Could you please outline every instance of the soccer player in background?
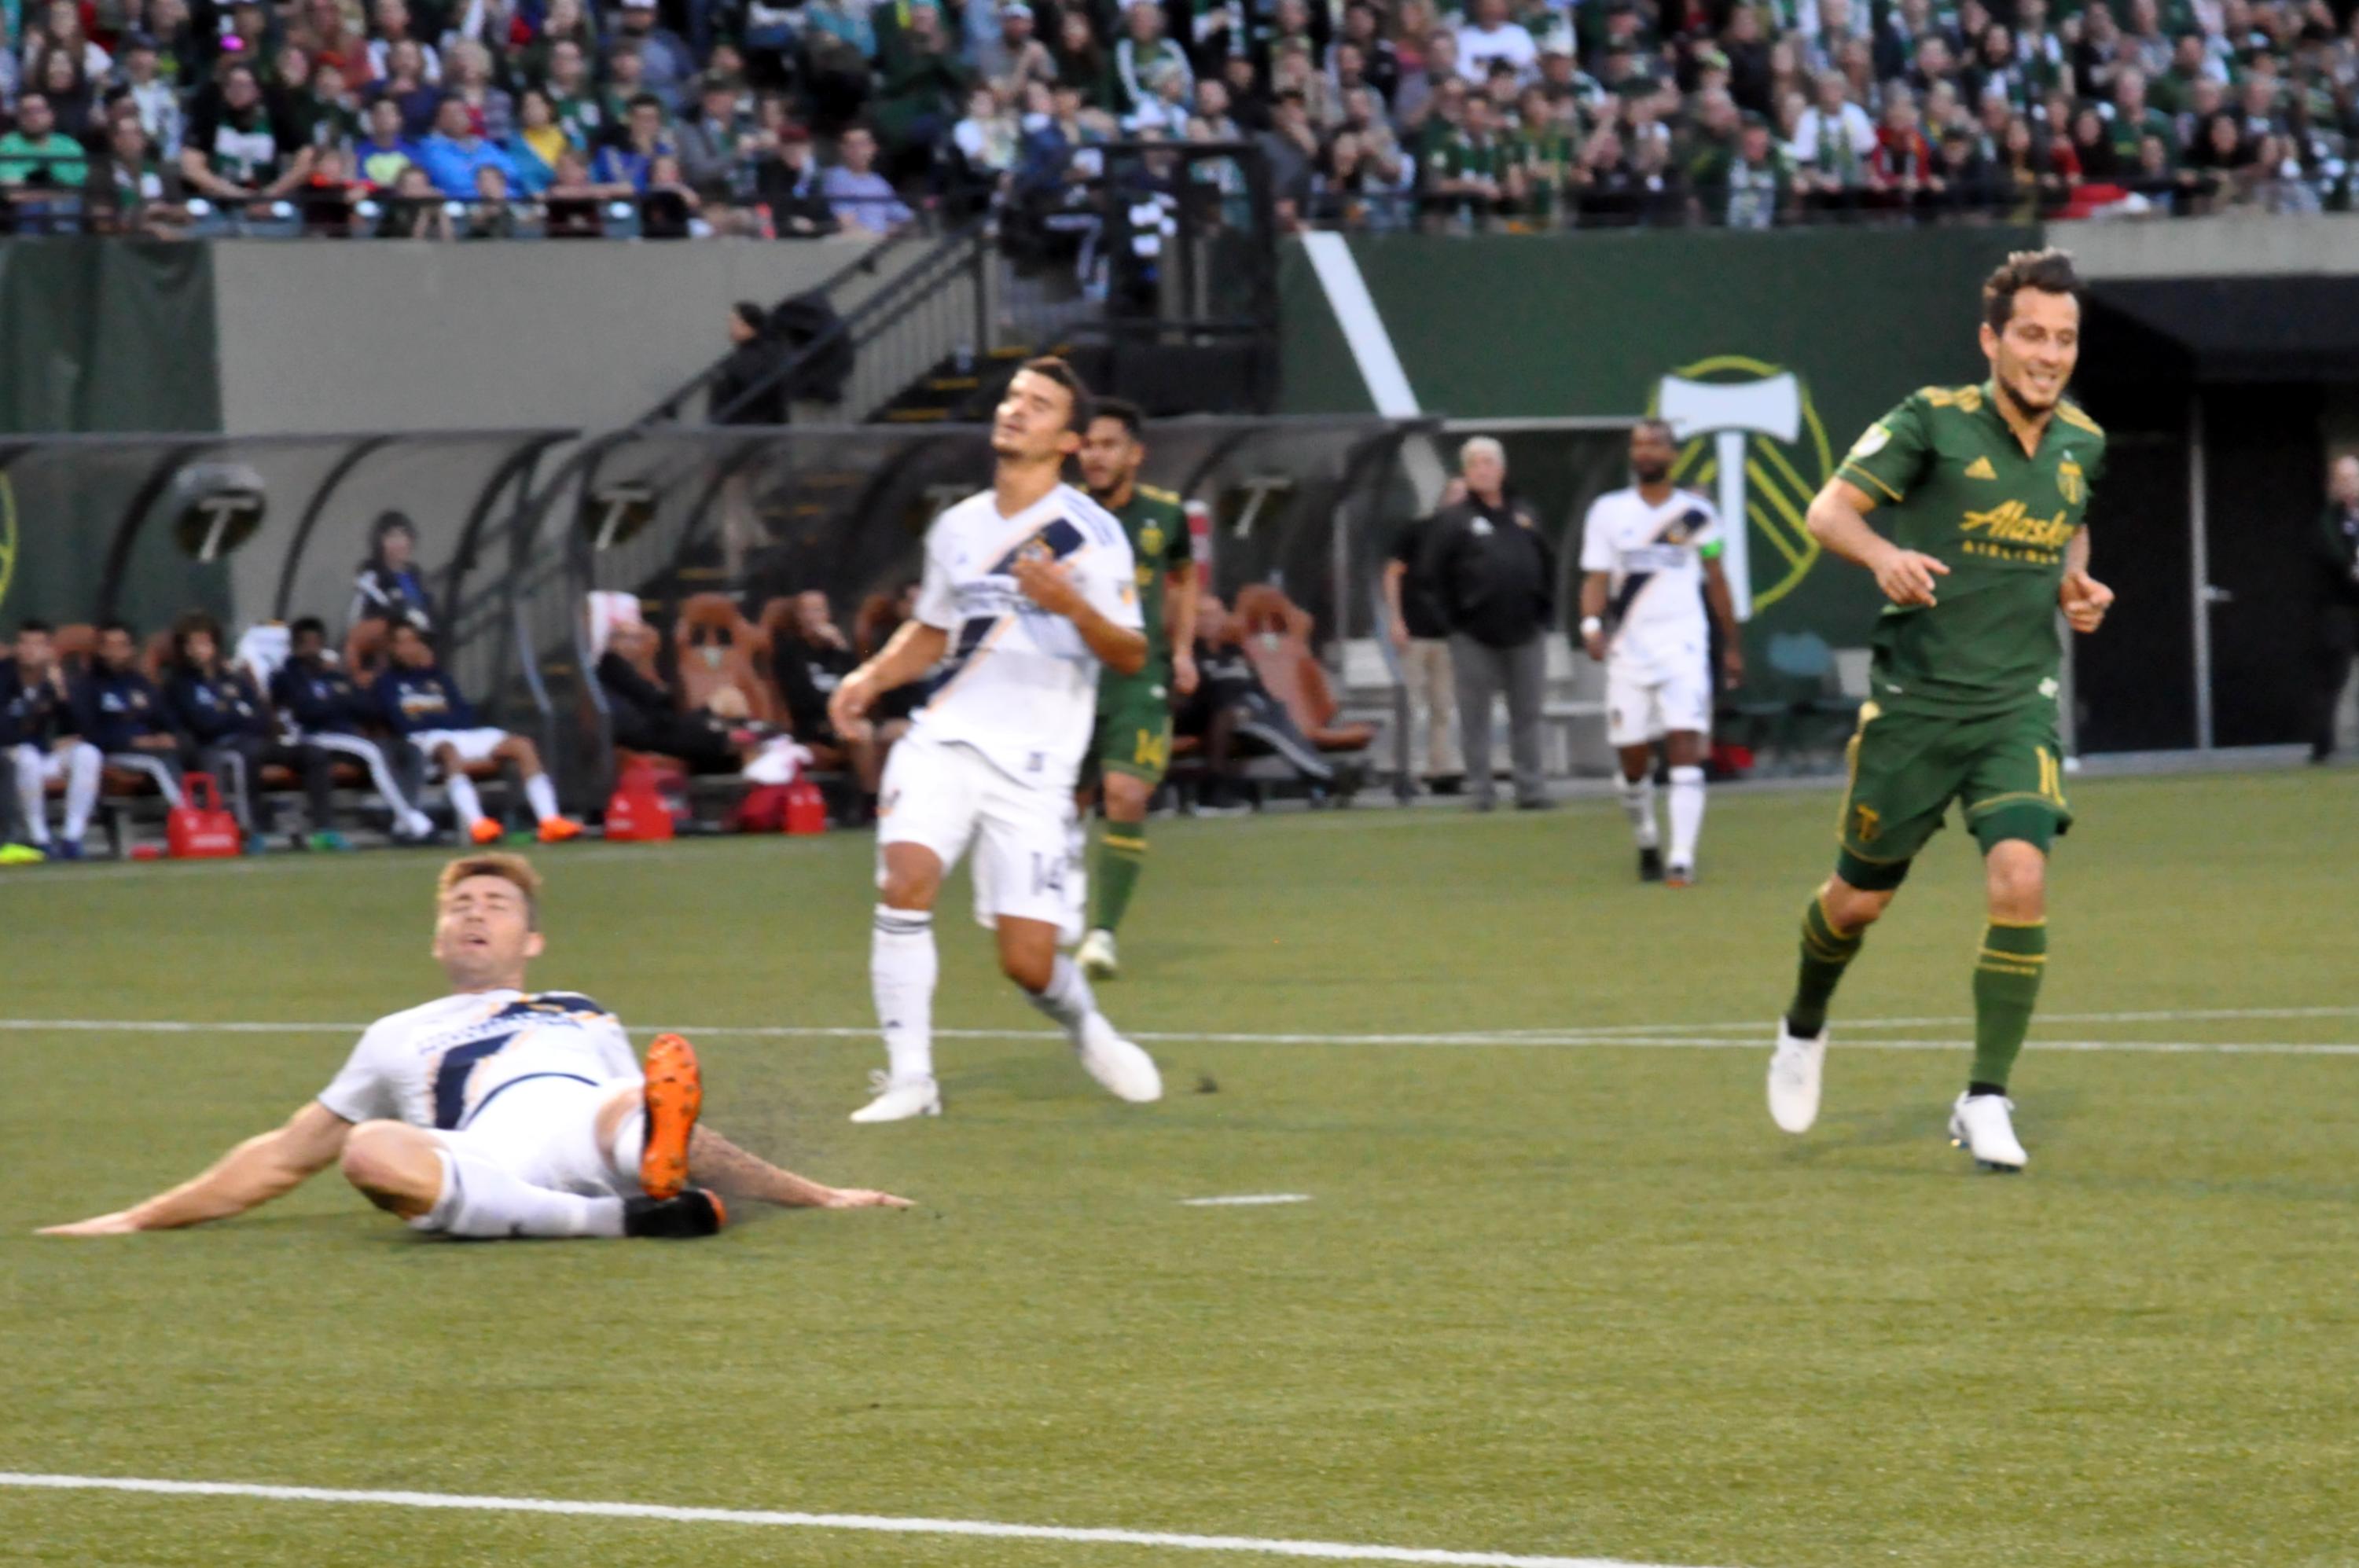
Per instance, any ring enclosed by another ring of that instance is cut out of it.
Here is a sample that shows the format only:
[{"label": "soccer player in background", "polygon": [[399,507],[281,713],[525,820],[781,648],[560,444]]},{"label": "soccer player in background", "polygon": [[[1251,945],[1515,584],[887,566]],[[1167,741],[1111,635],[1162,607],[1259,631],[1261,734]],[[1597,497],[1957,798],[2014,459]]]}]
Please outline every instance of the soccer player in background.
[{"label": "soccer player in background", "polygon": [[244,1141],[197,1178],[124,1210],[42,1232],[88,1237],[183,1227],[237,1215],[285,1193],[333,1163],[364,1196],[420,1231],[469,1238],[712,1236],[725,1221],[721,1194],[793,1207],[908,1207],[907,1201],[875,1191],[831,1189],[766,1164],[700,1124],[703,1080],[692,1049],[676,1035],[651,1044],[644,1073],[619,1021],[577,993],[526,992],[527,970],[545,947],[538,926],[539,877],[521,856],[490,853],[451,861],[439,878],[432,952],[451,987],[448,996],[372,1024],[332,1083],[279,1127]]},{"label": "soccer player in background", "polygon": [[530,738],[481,724],[451,678],[439,667],[424,633],[413,622],[395,622],[387,639],[390,662],[373,685],[383,722],[440,769],[462,830],[479,844],[488,844],[500,837],[500,824],[484,815],[479,796],[464,765],[495,760],[514,765],[521,779],[543,843],[559,843],[579,836],[582,825],[561,815],[554,789]]},{"label": "soccer player in background", "polygon": [[[1871,572],[1887,600],[1872,638],[1871,693],[1851,747],[1835,871],[1804,912],[1799,982],[1781,1025],[1767,1083],[1771,1116],[1788,1133],[1807,1132],[1819,1111],[1829,1000],[1953,800],[1984,854],[1988,919],[1973,973],[1976,1038],[1968,1084],[1952,1107],[1951,1134],[1984,1170],[2020,1171],[2027,1158],[2013,1129],[2007,1084],[2030,1022],[2048,956],[2045,923],[2047,863],[2053,839],[2070,826],[2058,728],[2060,651],[2056,609],[2077,633],[2096,631],[2115,595],[2092,576],[2085,511],[2106,450],[2103,430],[2064,397],[2080,352],[2080,284],[2068,254],[2046,250],[2013,254],[1984,284],[1980,342],[1992,373],[1981,387],[1921,388],[1865,431],[1812,504],[1807,522],[1821,546]],[[1879,506],[1891,512],[1888,539],[1867,521]]]},{"label": "soccer player in background", "polygon": [[423,764],[410,746],[395,745],[404,767],[397,772],[381,746],[363,733],[367,726],[381,722],[381,713],[339,663],[327,652],[325,624],[317,616],[304,616],[290,625],[289,658],[270,680],[272,703],[300,750],[352,758],[364,766],[390,812],[392,837],[403,843],[421,843],[432,837],[435,825],[417,806]]},{"label": "soccer player in background", "polygon": [[854,1122],[889,1122],[940,1113],[931,1052],[931,1004],[939,969],[931,915],[944,874],[973,844],[976,917],[995,931],[1001,968],[1043,1012],[1067,1029],[1084,1068],[1108,1091],[1132,1103],[1160,1098],[1160,1075],[1148,1053],[1115,1034],[1076,962],[1059,952],[1077,776],[1094,725],[1100,666],[1125,677],[1145,670],[1150,649],[1140,621],[1131,550],[1120,522],[1060,478],[1090,423],[1090,396],[1064,361],[1042,357],[1019,368],[995,414],[991,443],[997,458],[993,486],[946,509],[929,528],[916,611],[875,655],[842,680],[830,703],[830,721],[846,735],[863,724],[878,698],[943,665],[937,685],[886,763],[878,822],[880,895],[872,945],[872,985],[889,1063]]},{"label": "soccer player in background", "polygon": [[[1635,485],[1601,495],[1589,508],[1583,529],[1581,637],[1586,652],[1607,665],[1607,738],[1620,756],[1622,800],[1636,836],[1641,880],[1690,885],[1706,800],[1704,763],[1715,693],[1705,603],[1723,632],[1723,667],[1731,686],[1743,680],[1741,632],[1721,561],[1723,546],[1721,522],[1710,502],[1670,483],[1677,450],[1668,423],[1650,418],[1633,428],[1629,449]],[[1669,765],[1670,850],[1666,872],[1655,811],[1653,742],[1664,740]]]},{"label": "soccer player in background", "polygon": [[[19,626],[13,659],[0,665],[0,750],[7,756],[26,842],[0,846],[0,864],[38,862],[54,854],[60,859],[81,859],[83,836],[100,793],[103,759],[99,751],[75,728],[73,693],[68,676],[55,656],[50,625],[30,618]],[[53,842],[47,823],[46,789],[50,781],[65,780],[66,796],[62,835]]]},{"label": "soccer player in background", "polygon": [[[1130,543],[1142,628],[1148,643],[1147,664],[1136,675],[1100,674],[1095,730],[1085,762],[1103,797],[1105,823],[1089,882],[1096,902],[1089,931],[1076,954],[1086,976],[1111,979],[1118,974],[1116,934],[1145,865],[1147,809],[1170,761],[1174,701],[1192,694],[1199,680],[1193,652],[1199,592],[1189,516],[1178,494],[1137,483],[1147,450],[1141,441],[1142,412],[1125,400],[1098,398],[1079,457],[1090,495],[1122,524]],[[1093,786],[1085,772],[1080,806],[1086,819]],[[1166,583],[1171,594],[1167,622]]]}]

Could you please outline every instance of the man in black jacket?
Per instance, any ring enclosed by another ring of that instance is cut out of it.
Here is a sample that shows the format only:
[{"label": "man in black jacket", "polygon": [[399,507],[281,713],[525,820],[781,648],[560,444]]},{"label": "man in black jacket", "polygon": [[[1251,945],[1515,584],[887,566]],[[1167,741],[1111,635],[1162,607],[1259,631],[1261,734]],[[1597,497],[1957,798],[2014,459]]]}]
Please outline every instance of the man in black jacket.
[{"label": "man in black jacket", "polygon": [[94,667],[75,691],[74,730],[100,749],[109,766],[147,775],[171,808],[182,804],[183,756],[188,744],[158,689],[137,667],[137,644],[128,625],[111,620],[100,627]]},{"label": "man in black jacket", "polygon": [[795,595],[793,623],[775,642],[771,655],[773,677],[786,706],[793,736],[805,746],[840,750],[856,776],[864,800],[872,804],[878,789],[887,742],[881,742],[873,727],[851,736],[838,734],[826,712],[836,687],[860,662],[834,619],[825,593],[812,589]]},{"label": "man in black jacket", "polygon": [[278,744],[268,710],[252,679],[222,657],[220,626],[209,614],[193,612],[182,616],[173,630],[174,661],[166,675],[165,699],[176,723],[192,744],[201,769],[214,777],[245,836],[248,853],[259,853],[275,824],[275,811],[261,787],[261,769],[271,761],[292,764],[303,771],[318,848],[342,847],[327,842],[332,766],[321,753],[301,757]]},{"label": "man in black jacket", "polygon": [[[326,626],[319,617],[306,615],[290,626],[290,657],[271,680],[270,695],[279,719],[299,751],[305,754],[308,779],[313,754],[332,768],[334,757],[350,757],[364,766],[391,815],[393,837],[401,842],[425,842],[433,836],[433,822],[416,806],[423,789],[423,759],[414,747],[394,741],[382,746],[364,732],[379,718],[375,705],[326,650]],[[319,817],[314,825],[332,841],[339,839],[326,817]],[[336,843],[315,840],[314,847],[335,848]]]},{"label": "man in black jacket", "polygon": [[1505,451],[1495,440],[1479,436],[1466,442],[1460,454],[1466,497],[1439,512],[1426,531],[1417,576],[1429,585],[1448,627],[1464,756],[1473,809],[1487,811],[1495,805],[1495,779],[1492,766],[1493,702],[1497,694],[1506,694],[1517,805],[1530,811],[1549,806],[1540,765],[1540,729],[1546,664],[1543,635],[1550,620],[1555,568],[1553,554],[1531,511],[1507,491]]},{"label": "man in black jacket", "polygon": [[[651,666],[660,636],[644,624],[616,626],[595,669],[606,702],[614,744],[620,748],[677,757],[697,773],[732,773],[740,769],[744,759],[730,724],[708,710],[682,713],[670,691],[641,670],[641,660]],[[743,736],[750,746],[750,731]]]},{"label": "man in black jacket", "polygon": [[2311,760],[2323,763],[2335,750],[2336,713],[2359,646],[2359,456],[2344,455],[2335,460],[2331,469],[2329,502],[2317,539],[2320,566],[2320,656]]}]

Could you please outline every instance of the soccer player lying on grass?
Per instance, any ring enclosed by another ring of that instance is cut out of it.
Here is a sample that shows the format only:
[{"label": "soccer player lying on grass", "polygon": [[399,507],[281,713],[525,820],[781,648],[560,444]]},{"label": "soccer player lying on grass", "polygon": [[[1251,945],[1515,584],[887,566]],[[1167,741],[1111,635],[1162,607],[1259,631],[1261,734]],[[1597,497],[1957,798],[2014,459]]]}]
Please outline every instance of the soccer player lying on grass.
[{"label": "soccer player lying on grass", "polygon": [[126,1209],[42,1233],[101,1236],[183,1226],[236,1215],[284,1193],[333,1163],[372,1202],[421,1230],[465,1237],[697,1236],[713,1235],[725,1221],[722,1194],[799,1208],[908,1207],[908,1201],[880,1192],[832,1189],[771,1166],[698,1124],[701,1075],[689,1042],[667,1034],[651,1045],[644,1075],[620,1023],[578,994],[525,992],[526,966],[544,951],[537,920],[539,877],[521,856],[487,853],[453,860],[441,873],[432,953],[449,978],[451,995],[373,1024],[331,1085],[278,1128],[245,1141],[198,1178]]}]

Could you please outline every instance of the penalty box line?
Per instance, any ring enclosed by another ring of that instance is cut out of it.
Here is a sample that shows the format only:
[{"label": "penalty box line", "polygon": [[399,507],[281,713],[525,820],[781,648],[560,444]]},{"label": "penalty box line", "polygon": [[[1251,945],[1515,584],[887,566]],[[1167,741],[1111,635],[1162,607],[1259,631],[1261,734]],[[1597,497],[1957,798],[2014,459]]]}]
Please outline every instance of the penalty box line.
[{"label": "penalty box line", "polygon": [[267,1501],[583,1517],[666,1522],[1103,1544],[1347,1562],[1375,1562],[1439,1565],[1442,1568],[1674,1568],[1618,1559],[1432,1549],[1227,1535],[1017,1524],[994,1521],[671,1506],[416,1492],[0,1472],[0,1487],[31,1490],[97,1491],[185,1497],[224,1497]]}]

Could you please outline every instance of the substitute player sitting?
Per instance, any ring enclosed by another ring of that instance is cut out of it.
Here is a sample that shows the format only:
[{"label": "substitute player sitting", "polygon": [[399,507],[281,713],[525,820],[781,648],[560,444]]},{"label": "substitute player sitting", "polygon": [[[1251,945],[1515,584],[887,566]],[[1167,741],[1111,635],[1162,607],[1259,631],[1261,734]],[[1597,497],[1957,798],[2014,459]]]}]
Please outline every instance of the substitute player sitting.
[{"label": "substitute player sitting", "polygon": [[1723,526],[1710,502],[1670,483],[1677,447],[1667,422],[1647,419],[1632,430],[1629,450],[1635,485],[1599,496],[1586,514],[1582,545],[1582,639],[1588,655],[1607,664],[1608,741],[1620,754],[1622,800],[1636,836],[1641,880],[1666,880],[1654,805],[1653,742],[1662,739],[1669,754],[1671,841],[1667,881],[1675,887],[1690,885],[1705,805],[1705,757],[1715,690],[1704,605],[1707,599],[1723,634],[1725,673],[1732,685],[1744,678],[1740,632],[1722,564]]},{"label": "substitute player sitting", "polygon": [[[1808,1131],[1819,1111],[1829,1003],[1836,986],[1954,800],[1984,855],[1987,918],[1973,968],[1974,1050],[1967,1084],[1951,1107],[1951,1134],[1985,1170],[2017,1171],[2027,1161],[2012,1123],[2008,1077],[2025,1040],[2047,962],[2045,888],[2049,848],[2073,820],[2062,789],[2058,608],[2074,632],[2094,632],[2115,597],[2091,575],[2086,509],[2106,451],[2104,430],[2064,397],[2080,352],[2080,285],[2069,255],[2048,251],[2015,253],[1984,281],[1979,342],[1992,372],[1982,386],[1921,388],[1865,431],[1810,507],[1808,526],[1824,548],[1871,571],[1887,600],[1874,632],[1870,690],[1852,746],[1835,871],[1804,911],[1797,985],[1779,1029],[1766,1087],[1772,1118],[1788,1133]],[[1866,520],[1880,506],[1892,517],[1887,539]]]},{"label": "substitute player sitting", "polygon": [[929,1028],[938,966],[931,913],[945,873],[973,844],[976,917],[995,930],[1001,969],[1068,1032],[1083,1066],[1107,1091],[1134,1103],[1160,1098],[1160,1075],[1148,1053],[1115,1034],[1076,963],[1057,950],[1065,918],[1074,786],[1094,724],[1100,669],[1135,676],[1147,661],[1130,549],[1120,523],[1060,477],[1090,422],[1090,397],[1068,365],[1049,357],[1027,362],[1014,377],[994,419],[994,486],[945,509],[926,535],[922,582],[915,611],[876,655],[842,680],[830,703],[831,722],[846,735],[861,726],[878,698],[943,666],[936,686],[887,762],[878,815],[879,892],[872,946],[872,988],[890,1064],[854,1122],[888,1122],[940,1113]]},{"label": "substitute player sitting", "polygon": [[481,724],[451,677],[440,669],[424,632],[413,623],[397,622],[388,636],[389,664],[375,681],[374,691],[386,726],[414,747],[441,773],[460,829],[479,844],[487,844],[501,837],[499,823],[483,813],[480,798],[465,766],[494,761],[513,765],[522,780],[527,800],[538,822],[538,835],[543,843],[560,843],[579,836],[582,824],[561,815],[553,784],[542,766],[537,747],[529,738]]},{"label": "substitute player sitting", "polygon": [[[1100,398],[1079,455],[1090,495],[1122,523],[1131,545],[1142,627],[1149,645],[1147,664],[1136,675],[1101,674],[1096,726],[1086,762],[1103,793],[1105,822],[1089,884],[1094,899],[1093,918],[1076,957],[1091,979],[1114,978],[1118,973],[1117,932],[1145,865],[1148,807],[1170,763],[1174,705],[1195,692],[1199,678],[1193,656],[1198,589],[1190,518],[1179,495],[1138,482],[1147,450],[1140,439],[1144,418],[1136,406],[1116,398]],[[1085,773],[1081,810],[1088,811],[1091,781]],[[1167,623],[1166,583],[1171,594]]]},{"label": "substitute player sitting", "polygon": [[698,1124],[702,1083],[694,1052],[679,1036],[661,1036],[649,1050],[644,1075],[617,1019],[578,994],[526,992],[527,965],[544,951],[538,925],[538,877],[520,856],[482,854],[452,861],[441,873],[432,949],[451,994],[371,1025],[331,1084],[278,1128],[245,1141],[201,1176],[130,1208],[43,1233],[83,1237],[180,1227],[236,1215],[282,1194],[334,1163],[368,1199],[423,1231],[470,1238],[711,1236],[725,1220],[722,1194],[797,1207],[908,1206],[881,1192],[834,1190],[768,1165]]}]

